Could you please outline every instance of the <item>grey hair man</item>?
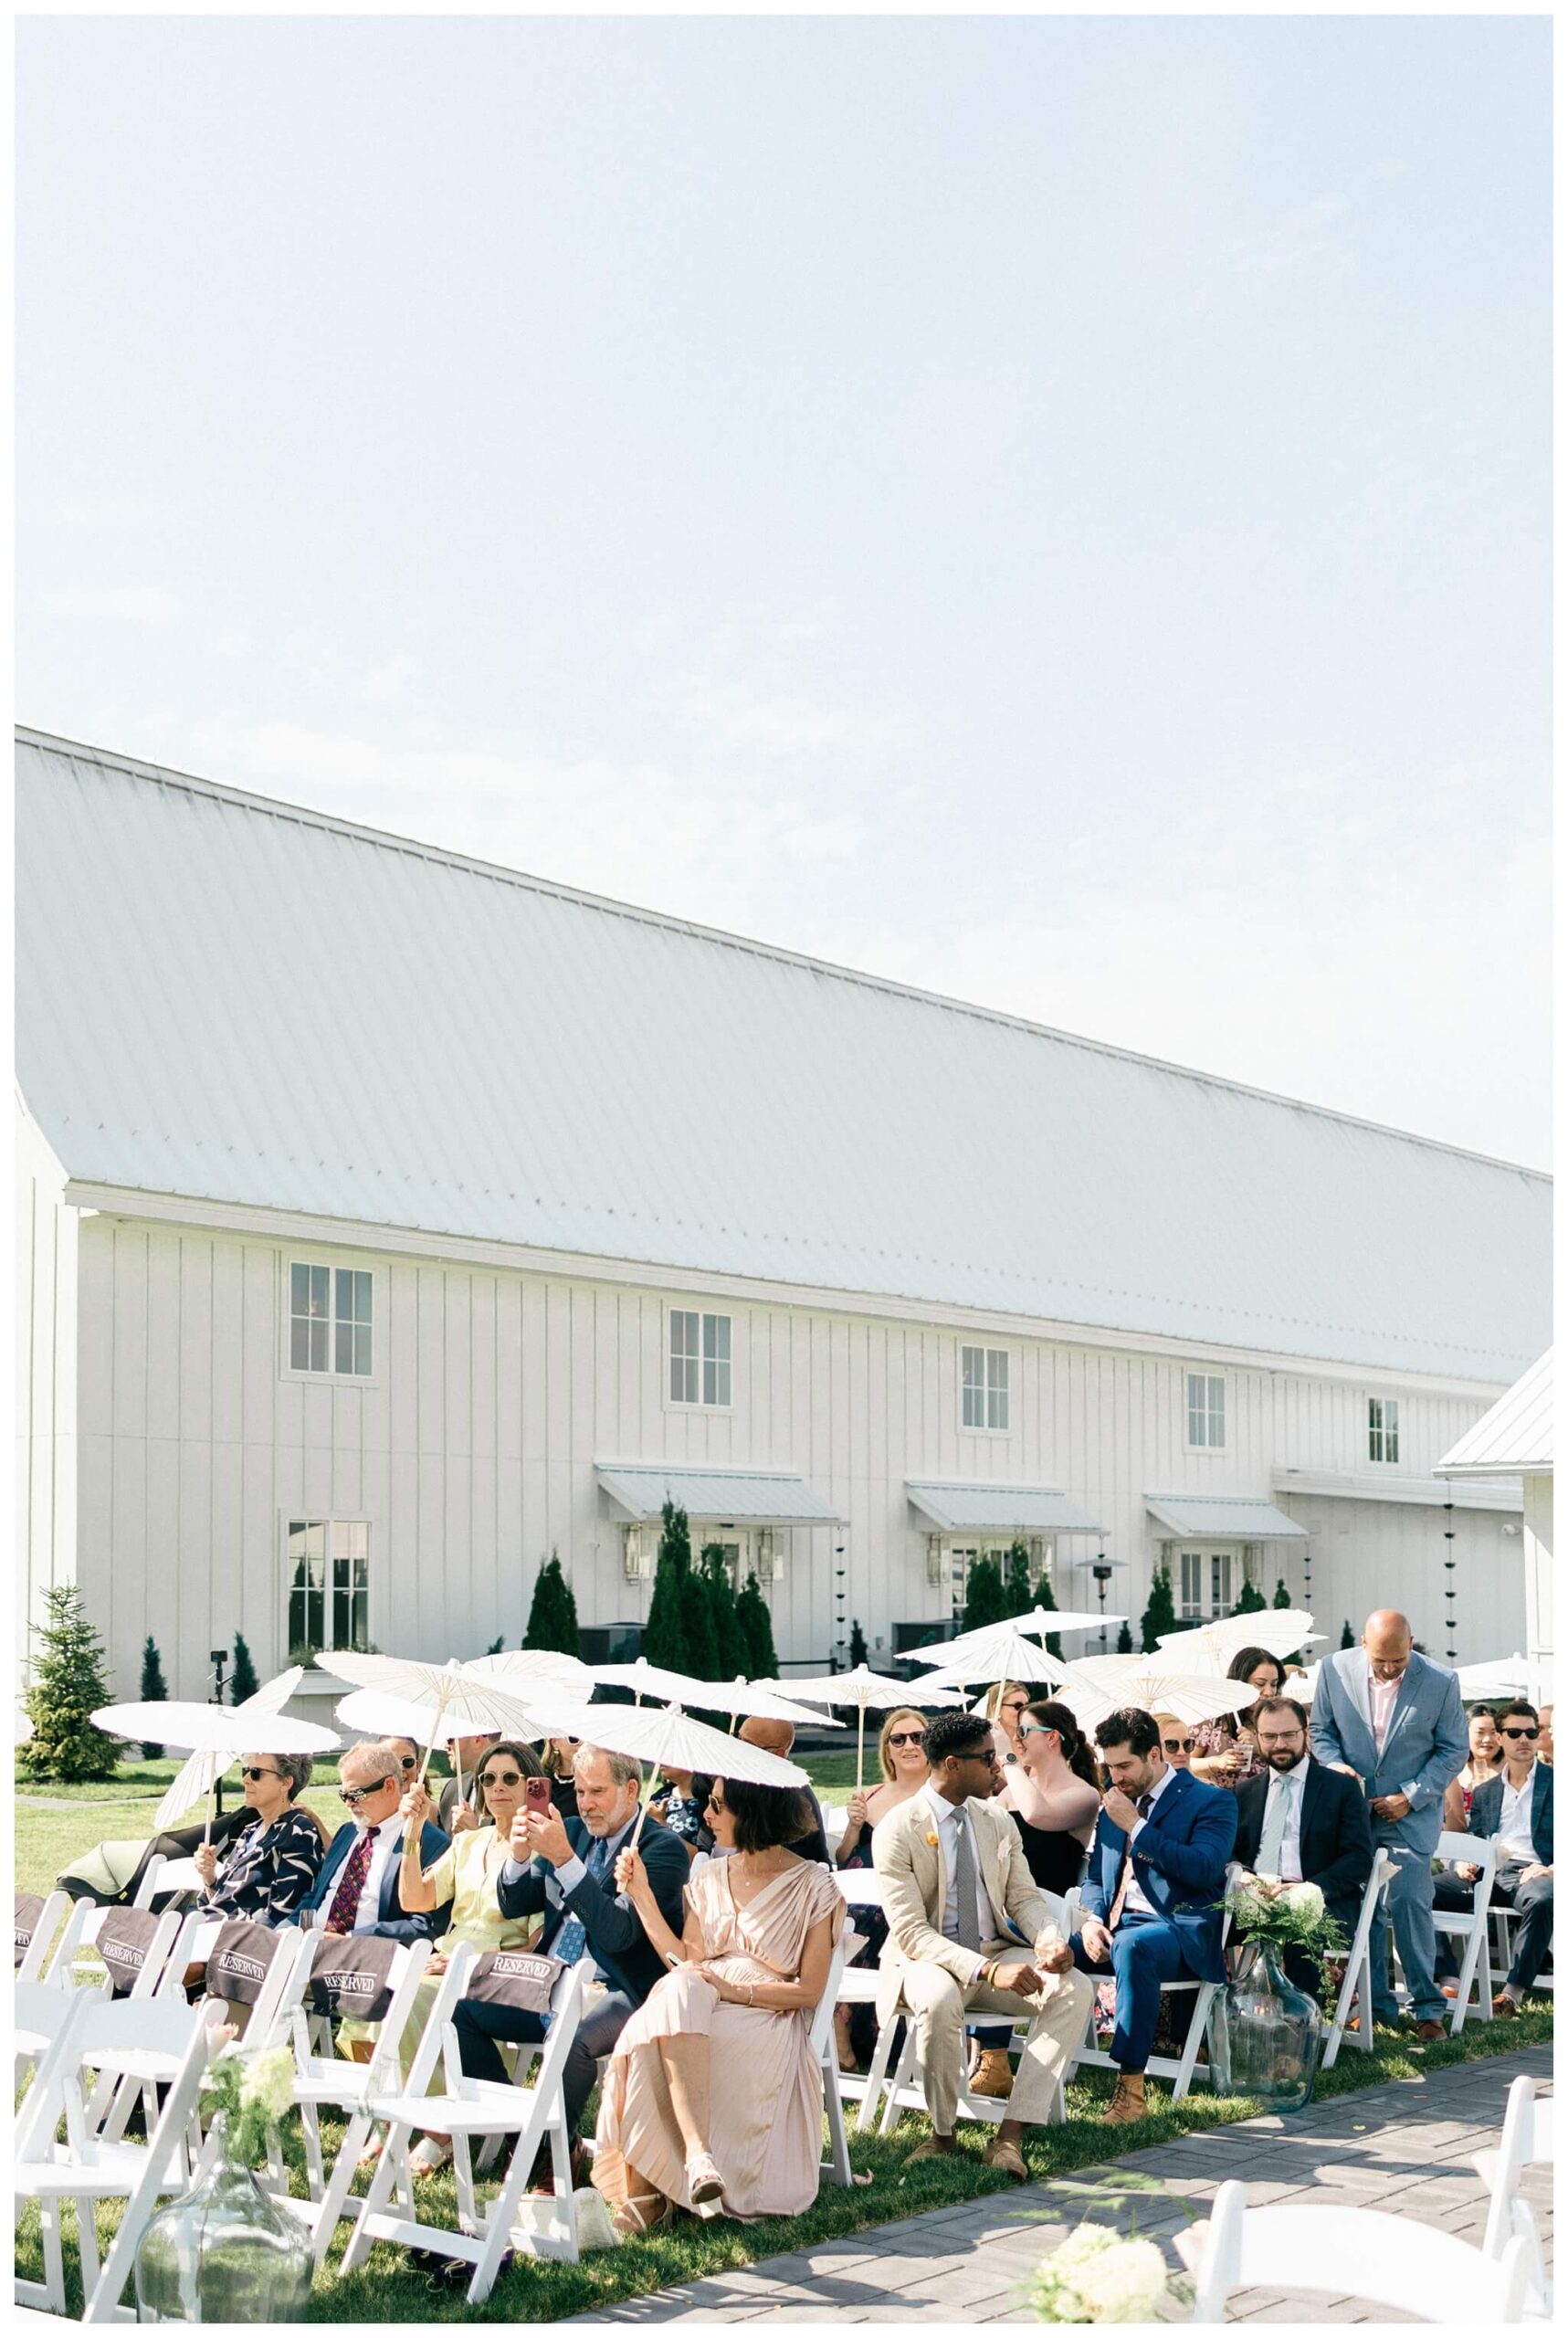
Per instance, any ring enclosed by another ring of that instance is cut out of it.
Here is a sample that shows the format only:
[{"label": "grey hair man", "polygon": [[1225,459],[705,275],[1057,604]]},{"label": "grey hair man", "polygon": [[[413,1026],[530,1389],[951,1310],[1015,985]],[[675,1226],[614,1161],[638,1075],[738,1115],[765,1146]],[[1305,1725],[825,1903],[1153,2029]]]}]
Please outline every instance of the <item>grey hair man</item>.
[{"label": "grey hair man", "polygon": [[[398,1888],[403,1829],[399,1807],[405,1786],[400,1750],[390,1740],[368,1740],[347,1748],[339,1760],[339,1795],[347,1816],[328,1848],[315,1888],[298,1911],[300,1922],[339,1933],[364,1933],[407,1942],[430,1938],[447,1922],[450,1908],[413,1915],[403,1908]],[[449,1838],[437,1827],[426,1824],[421,1838],[422,1864],[431,1866],[447,1847]]]}]

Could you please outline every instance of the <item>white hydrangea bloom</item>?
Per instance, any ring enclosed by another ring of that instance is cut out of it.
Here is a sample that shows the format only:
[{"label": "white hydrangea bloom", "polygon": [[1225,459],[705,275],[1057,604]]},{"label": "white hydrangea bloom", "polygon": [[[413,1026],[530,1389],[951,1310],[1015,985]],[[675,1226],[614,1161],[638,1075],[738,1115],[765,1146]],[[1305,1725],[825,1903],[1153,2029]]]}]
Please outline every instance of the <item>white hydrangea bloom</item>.
[{"label": "white hydrangea bloom", "polygon": [[247,2056],[241,2078],[241,2102],[260,2104],[271,2120],[280,2119],[293,2101],[294,2056],[287,2048],[275,2048]]},{"label": "white hydrangea bloom", "polygon": [[1301,1881],[1287,1887],[1283,1896],[1291,1907],[1310,1919],[1315,1920],[1322,1916],[1325,1905],[1323,1893],[1320,1886],[1309,1881]]},{"label": "white hydrangea bloom", "polygon": [[1152,2322],[1166,2292],[1166,2268],[1159,2248],[1147,2240],[1128,2239],[1101,2253],[1075,2274],[1075,2285],[1093,2322]]}]

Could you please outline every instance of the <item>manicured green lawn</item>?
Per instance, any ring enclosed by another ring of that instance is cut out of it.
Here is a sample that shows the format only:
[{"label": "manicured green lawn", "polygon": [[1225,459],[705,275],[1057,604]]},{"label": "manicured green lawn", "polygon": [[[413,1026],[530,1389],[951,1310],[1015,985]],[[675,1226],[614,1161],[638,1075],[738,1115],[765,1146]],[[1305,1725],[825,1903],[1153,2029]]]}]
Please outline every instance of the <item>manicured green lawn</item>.
[{"label": "manicured green lawn", "polygon": [[[521,2259],[502,2274],[485,2306],[469,2309],[461,2291],[412,2271],[404,2250],[377,2243],[365,2267],[346,2280],[336,2275],[342,2244],[334,2246],[312,2295],[310,2319],[326,2322],[548,2322],[595,2310],[626,2298],[845,2236],[871,2226],[1009,2188],[1008,2180],[983,2167],[978,2154],[984,2133],[962,2128],[968,2149],[952,2158],[906,2167],[907,2154],[927,2131],[923,2121],[907,2117],[891,2138],[851,2141],[854,2168],[871,2181],[847,2191],[826,2185],[805,2216],[741,2225],[681,2218],[671,2228],[569,2266]],[[1068,2090],[1067,2127],[1030,2133],[1024,2152],[1031,2178],[1066,2174],[1254,2114],[1259,2106],[1243,2098],[1215,2099],[1199,2091],[1173,2104],[1162,2088],[1151,2087],[1151,2116],[1110,2134],[1100,2122],[1110,2082],[1090,2072]],[[1548,2040],[1552,2029],[1551,2007],[1537,2000],[1518,2020],[1469,2026],[1459,2038],[1426,2049],[1379,2030],[1372,2055],[1349,2054],[1319,2083],[1319,2100]],[[17,2270],[25,2278],[41,2278],[41,2255],[37,2210],[27,2207],[17,2227]],[[455,2191],[449,2175],[421,2188],[426,2219],[455,2225]],[[75,2242],[68,2222],[66,2258],[72,2311],[80,2312]],[[286,2130],[284,2148],[299,2190],[302,2190],[302,2156],[294,2133]],[[99,2215],[100,2245],[106,2246],[118,2211],[103,2208]]]}]

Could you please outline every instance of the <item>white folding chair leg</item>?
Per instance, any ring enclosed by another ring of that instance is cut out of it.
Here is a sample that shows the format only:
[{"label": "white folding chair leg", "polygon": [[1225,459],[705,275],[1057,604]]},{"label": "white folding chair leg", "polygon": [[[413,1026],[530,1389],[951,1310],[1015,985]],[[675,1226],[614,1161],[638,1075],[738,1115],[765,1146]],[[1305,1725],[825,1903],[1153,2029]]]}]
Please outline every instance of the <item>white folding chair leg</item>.
[{"label": "white folding chair leg", "polygon": [[879,2027],[856,2125],[857,2133],[864,2135],[877,2131],[877,2112],[879,2101],[889,2080],[889,2070],[894,2038],[900,2019],[912,2028],[912,2017],[906,2016],[902,2010],[897,2010]]}]

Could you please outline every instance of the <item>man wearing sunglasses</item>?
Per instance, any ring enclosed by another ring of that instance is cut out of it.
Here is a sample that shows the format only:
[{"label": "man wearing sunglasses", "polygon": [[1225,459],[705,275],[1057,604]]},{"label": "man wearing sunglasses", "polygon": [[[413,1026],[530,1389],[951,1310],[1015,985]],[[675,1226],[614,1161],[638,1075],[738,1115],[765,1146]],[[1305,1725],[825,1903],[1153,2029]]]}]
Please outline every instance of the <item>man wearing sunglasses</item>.
[{"label": "man wearing sunglasses", "polygon": [[[399,1807],[405,1785],[399,1751],[391,1743],[380,1739],[350,1746],[340,1758],[340,1796],[346,1817],[329,1845],[313,1890],[300,1905],[298,1920],[306,1927],[340,1934],[359,1933],[408,1943],[435,1936],[449,1920],[450,1903],[429,1913],[409,1913],[404,1910],[399,1890],[403,1827]],[[421,1865],[428,1869],[447,1848],[449,1838],[435,1825],[426,1824],[421,1836]]]},{"label": "man wearing sunglasses", "polygon": [[[1503,1770],[1474,1789],[1468,1831],[1497,1841],[1498,1859],[1492,1888],[1492,1902],[1514,1909],[1520,1917],[1510,1971],[1493,2002],[1493,2013],[1506,2017],[1517,2014],[1522,1996],[1534,1984],[1552,1942],[1553,1926],[1553,1770],[1539,1758],[1540,1723],[1535,1709],[1522,1701],[1510,1704],[1499,1717],[1499,1730],[1506,1754]],[[1439,1903],[1449,1907],[1469,1905],[1476,1868],[1460,1866],[1454,1872],[1460,1885],[1441,1878],[1437,1889]]]}]

